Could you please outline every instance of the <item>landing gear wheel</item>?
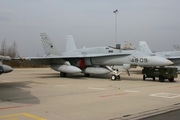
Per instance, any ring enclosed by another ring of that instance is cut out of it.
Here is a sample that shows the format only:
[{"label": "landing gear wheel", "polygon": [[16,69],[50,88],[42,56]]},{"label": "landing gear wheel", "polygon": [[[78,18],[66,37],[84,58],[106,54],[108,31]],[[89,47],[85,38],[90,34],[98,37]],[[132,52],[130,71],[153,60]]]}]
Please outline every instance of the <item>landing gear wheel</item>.
[{"label": "landing gear wheel", "polygon": [[120,79],[120,75],[116,76],[118,78],[116,79]]},{"label": "landing gear wheel", "polygon": [[66,73],[62,72],[60,72],[60,76],[62,77],[66,77]]},{"label": "landing gear wheel", "polygon": [[91,75],[89,74],[85,74],[84,73],[85,77],[89,77]]},{"label": "landing gear wheel", "polygon": [[115,81],[117,79],[116,75],[112,75],[111,78],[112,81]]}]

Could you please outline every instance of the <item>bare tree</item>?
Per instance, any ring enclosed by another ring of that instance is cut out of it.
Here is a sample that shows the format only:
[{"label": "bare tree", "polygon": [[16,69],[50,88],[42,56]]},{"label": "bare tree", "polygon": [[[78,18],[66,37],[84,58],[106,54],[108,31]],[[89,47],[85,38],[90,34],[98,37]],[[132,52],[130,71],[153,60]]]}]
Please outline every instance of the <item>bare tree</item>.
[{"label": "bare tree", "polygon": [[[17,48],[17,45],[15,41],[13,43],[11,47],[10,45],[10,47],[6,45],[6,40],[5,38],[2,42],[0,50],[0,55],[9,56],[12,58],[17,58],[19,55]],[[48,67],[48,65],[42,65],[44,64],[39,65],[35,64],[36,65],[32,64],[19,62],[18,60],[12,60],[10,61],[6,62],[8,61],[4,61],[2,62],[13,67]],[[39,55],[40,54],[36,55],[39,56]]]},{"label": "bare tree", "polygon": [[2,41],[0,53],[2,55],[6,55],[7,54],[7,50],[6,39],[5,39]]},{"label": "bare tree", "polygon": [[[7,47],[6,43],[6,39],[5,38],[2,42],[0,52],[0,54],[6,56],[11,56],[9,57],[14,58],[18,56],[17,45],[15,41],[14,41],[12,45],[13,46]],[[19,67],[20,65],[20,63],[16,60],[11,60],[13,61],[10,61],[6,62],[8,61],[3,61],[3,63],[7,64],[13,67]]]},{"label": "bare tree", "polygon": [[11,57],[12,58],[14,58],[18,56],[17,45],[15,41],[14,41],[12,45],[12,46],[9,47],[7,51],[7,55]]}]

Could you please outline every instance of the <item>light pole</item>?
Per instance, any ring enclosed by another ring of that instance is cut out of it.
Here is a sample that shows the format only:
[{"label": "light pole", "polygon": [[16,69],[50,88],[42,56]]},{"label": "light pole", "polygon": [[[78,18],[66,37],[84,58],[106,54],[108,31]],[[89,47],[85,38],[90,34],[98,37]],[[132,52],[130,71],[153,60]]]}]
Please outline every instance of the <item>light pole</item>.
[{"label": "light pole", "polygon": [[113,12],[115,15],[115,33],[116,43],[117,45],[117,19],[118,9],[117,9],[114,11]]}]

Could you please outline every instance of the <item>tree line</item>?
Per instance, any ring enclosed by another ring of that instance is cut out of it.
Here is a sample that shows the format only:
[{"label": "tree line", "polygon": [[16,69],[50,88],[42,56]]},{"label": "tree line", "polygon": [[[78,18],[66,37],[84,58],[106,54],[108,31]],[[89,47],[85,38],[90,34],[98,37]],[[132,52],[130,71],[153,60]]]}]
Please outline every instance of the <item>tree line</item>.
[{"label": "tree line", "polygon": [[[20,56],[18,51],[17,49],[17,45],[15,41],[13,43],[11,46],[7,46],[6,41],[6,39],[4,39],[1,44],[0,53],[0,55],[6,56],[10,56],[12,58],[18,58]],[[19,60],[14,60],[16,59],[9,61],[3,61],[3,64],[6,64],[14,68],[37,68],[46,67],[50,67],[47,65],[40,64],[42,65],[35,64],[25,63]]]}]

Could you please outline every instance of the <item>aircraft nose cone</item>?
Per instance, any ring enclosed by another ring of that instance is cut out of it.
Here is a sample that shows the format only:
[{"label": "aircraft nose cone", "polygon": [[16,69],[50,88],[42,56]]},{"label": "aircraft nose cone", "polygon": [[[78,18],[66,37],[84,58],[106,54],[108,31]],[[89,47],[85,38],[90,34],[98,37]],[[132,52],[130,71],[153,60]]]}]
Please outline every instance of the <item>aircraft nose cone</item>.
[{"label": "aircraft nose cone", "polygon": [[168,66],[174,64],[173,62],[165,58],[160,60],[162,61],[161,64],[163,66]]},{"label": "aircraft nose cone", "polygon": [[151,58],[152,62],[152,66],[154,63],[154,66],[166,66],[174,64],[173,62],[165,58],[157,56],[154,56]]},{"label": "aircraft nose cone", "polygon": [[170,65],[174,64],[172,61],[168,60],[168,64]]}]

